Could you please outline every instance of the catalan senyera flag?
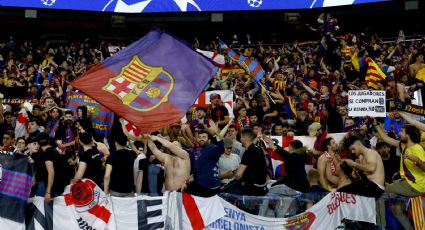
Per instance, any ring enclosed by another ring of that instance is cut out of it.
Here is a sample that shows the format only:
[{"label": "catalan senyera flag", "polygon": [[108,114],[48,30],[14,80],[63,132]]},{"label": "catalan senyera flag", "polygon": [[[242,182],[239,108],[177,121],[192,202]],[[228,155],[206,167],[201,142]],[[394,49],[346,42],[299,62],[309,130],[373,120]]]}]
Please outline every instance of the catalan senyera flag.
[{"label": "catalan senyera flag", "polygon": [[261,66],[260,63],[248,57],[241,55],[240,55],[235,51],[232,49],[228,48],[228,47],[224,42],[220,40],[220,47],[231,59],[239,64],[256,82],[259,82],[261,78],[265,75],[265,72]]},{"label": "catalan senyera flag", "polygon": [[410,206],[411,210],[410,211],[413,218],[414,226],[416,227],[413,229],[425,229],[425,218],[424,214],[425,204],[425,195],[421,195],[423,196],[418,196],[410,198],[411,199]]},{"label": "catalan senyera flag", "polygon": [[423,68],[419,70],[415,77],[420,80],[424,82],[425,82],[425,68]]},{"label": "catalan senyera flag", "polygon": [[365,79],[366,84],[370,87],[375,88],[373,89],[378,89],[378,87],[377,83],[381,80],[387,79],[386,78],[387,76],[386,75],[380,68],[372,59],[373,58],[368,57],[367,59],[366,57],[366,62],[368,65],[368,67]]},{"label": "catalan senyera flag", "polygon": [[74,81],[70,84],[97,101],[145,132],[150,132],[158,130],[180,120],[199,95],[202,90],[218,69],[212,62],[192,49],[184,42],[165,32],[154,30],[142,38],[96,66],[83,76]]}]

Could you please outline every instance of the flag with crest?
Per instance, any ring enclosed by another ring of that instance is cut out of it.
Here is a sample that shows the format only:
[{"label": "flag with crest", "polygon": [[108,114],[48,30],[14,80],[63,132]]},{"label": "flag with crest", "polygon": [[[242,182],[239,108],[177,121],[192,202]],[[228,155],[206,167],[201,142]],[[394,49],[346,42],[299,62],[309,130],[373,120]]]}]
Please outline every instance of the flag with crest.
[{"label": "flag with crest", "polygon": [[150,132],[158,130],[180,120],[185,114],[205,86],[215,73],[217,69],[212,62],[192,49],[184,42],[167,33],[157,30],[153,30],[144,37],[119,52],[114,56],[109,58],[70,84],[114,112],[145,132]]}]

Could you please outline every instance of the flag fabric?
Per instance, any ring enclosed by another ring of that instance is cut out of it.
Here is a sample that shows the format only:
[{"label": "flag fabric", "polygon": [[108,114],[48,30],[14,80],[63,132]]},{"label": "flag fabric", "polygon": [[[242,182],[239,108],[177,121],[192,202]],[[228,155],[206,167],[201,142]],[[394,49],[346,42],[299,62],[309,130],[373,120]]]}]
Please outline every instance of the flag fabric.
[{"label": "flag fabric", "polygon": [[142,131],[138,128],[126,120],[121,118],[120,121],[124,130],[123,131],[127,132],[129,136],[133,137],[133,139],[141,138]]},{"label": "flag fabric", "polygon": [[[67,206],[65,201],[64,196],[54,197],[51,202],[47,203],[44,201],[44,197],[35,197],[30,199],[26,207],[25,214],[25,230],[64,230],[87,229],[94,229],[89,226],[82,218],[75,219],[75,216],[72,210]],[[115,229],[115,225],[114,223],[107,227],[110,229]],[[106,228],[100,228],[103,229],[108,229]]]},{"label": "flag fabric", "polygon": [[122,230],[145,230],[168,229],[173,229],[171,228],[166,228],[165,225],[167,214],[167,195],[165,194],[162,196],[158,196],[152,197],[143,195],[132,198],[111,197],[112,205],[114,209],[114,214],[116,222],[117,229]]},{"label": "flag fabric", "polygon": [[25,218],[25,207],[31,191],[32,181],[32,170],[28,161],[28,157],[20,155],[13,155],[10,153],[5,153],[1,152],[0,157],[0,224],[4,220],[12,221],[18,224],[24,222]]},{"label": "flag fabric", "polygon": [[207,83],[216,72],[217,68],[211,61],[193,50],[186,44],[167,33],[157,30],[153,30],[144,37],[96,66],[83,76],[70,83],[73,86],[127,120],[145,132],[154,132],[181,119]]},{"label": "flag fabric", "polygon": [[425,68],[423,68],[419,70],[415,77],[419,80],[423,81],[424,83],[425,81]]},{"label": "flag fabric", "polygon": [[386,78],[387,76],[386,75],[374,61],[370,57],[366,59],[366,63],[368,64],[368,67],[366,75],[365,82],[368,86],[373,88],[374,89],[378,89],[378,87],[377,83],[381,80],[387,79]]},{"label": "flag fabric", "polygon": [[265,75],[265,72],[259,62],[256,61],[249,57],[243,56],[244,55],[239,55],[237,52],[232,49],[228,48],[228,47],[224,42],[220,40],[220,47],[231,59],[239,64],[256,82],[259,82],[261,78]]},{"label": "flag fabric", "polygon": [[225,57],[223,55],[219,54],[216,52],[208,51],[197,49],[195,50],[199,53],[200,53],[206,57],[210,59],[217,65],[224,65],[225,63]]},{"label": "flag fabric", "polygon": [[277,152],[270,149],[268,149],[268,153],[270,157],[271,165],[272,175],[273,173],[273,179],[277,179],[284,176],[285,172],[285,166],[283,157],[277,154]]},{"label": "flag fabric", "polygon": [[363,57],[358,57],[358,52],[354,53],[351,57],[351,60],[352,64],[356,71],[358,71],[358,72],[364,67],[365,63],[365,58]]},{"label": "flag fabric", "polygon": [[425,229],[425,220],[424,222],[425,217],[424,213],[425,205],[425,195],[421,196],[418,196],[410,198],[410,203],[411,211],[410,211],[413,218],[414,225],[414,229]]},{"label": "flag fabric", "polygon": [[14,130],[15,138],[23,137],[26,137],[28,134],[28,128],[29,118],[27,112],[23,107],[19,112],[18,115],[16,122],[15,131]]},{"label": "flag fabric", "polygon": [[209,197],[208,198],[193,196],[187,193],[170,193],[169,198],[168,196],[170,206],[168,208],[168,216],[173,220],[170,224],[171,229],[178,230],[203,230],[207,226],[219,219],[225,216],[225,211],[223,206],[221,203],[221,198],[217,196]]},{"label": "flag fabric", "polygon": [[193,105],[195,107],[201,107],[208,108],[211,104],[210,99],[210,95],[216,94],[220,95],[221,99],[221,100],[228,111],[230,119],[234,117],[233,110],[233,91],[231,90],[214,90],[212,91],[204,91],[199,94],[199,96]]},{"label": "flag fabric", "polygon": [[238,74],[243,73],[241,74],[246,74],[244,69],[239,67],[238,68],[226,67],[222,67],[221,70],[221,75],[222,79],[226,77],[228,75],[232,73],[233,74]]},{"label": "flag fabric", "polygon": [[76,220],[79,226],[83,226],[90,229],[115,229],[114,219],[112,216],[112,207],[110,202],[108,202],[106,195],[101,188],[89,179],[82,179],[82,180],[65,188],[64,195],[65,205],[66,205],[71,217]]},{"label": "flag fabric", "polygon": [[288,119],[296,120],[297,118],[296,104],[295,100],[291,99],[293,98],[289,96],[286,96],[285,99],[286,99],[284,105],[285,112],[288,114]]},{"label": "flag fabric", "polygon": [[108,109],[94,100],[80,92],[70,91],[67,94],[67,101],[66,108],[74,112],[74,115],[77,115],[77,110],[78,106],[82,106],[83,105],[87,107],[89,115],[91,118],[94,132],[106,135],[108,135],[111,129],[114,119],[114,114]]}]

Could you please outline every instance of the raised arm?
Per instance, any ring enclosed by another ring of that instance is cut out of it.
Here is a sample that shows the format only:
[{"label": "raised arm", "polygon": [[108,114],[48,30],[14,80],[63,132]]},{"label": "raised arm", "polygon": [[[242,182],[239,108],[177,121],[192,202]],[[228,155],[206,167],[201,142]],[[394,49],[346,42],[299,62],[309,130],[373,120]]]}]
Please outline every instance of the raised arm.
[{"label": "raised arm", "polygon": [[[150,139],[153,141],[159,141],[163,146],[167,148],[177,156],[180,158],[185,159],[189,159],[189,156],[187,152],[178,146],[163,138],[158,136],[150,136]],[[160,152],[165,155],[167,154],[165,154],[158,150]],[[154,150],[150,147],[152,151]],[[160,160],[161,162],[163,161],[161,160]],[[156,155],[155,152],[154,154]],[[155,147],[156,149],[156,146]]]},{"label": "raised arm", "polygon": [[394,139],[388,136],[387,134],[380,125],[376,125],[375,128],[379,135],[383,140],[384,141],[392,146],[397,147],[399,147],[400,141]]},{"label": "raised arm", "polygon": [[309,87],[310,86],[305,85],[305,83],[301,81],[302,82],[300,82],[303,87],[309,94],[314,95],[316,94],[316,91],[315,91]]},{"label": "raised arm", "polygon": [[406,113],[404,112],[399,112],[400,116],[408,122],[408,123],[413,125],[422,131],[425,131],[425,124],[420,122],[416,120]]},{"label": "raised arm", "polygon": [[167,154],[164,153],[159,150],[156,146],[153,141],[154,138],[155,140],[155,137],[151,136],[150,137],[148,140],[148,145],[152,152],[161,163],[165,163],[166,159],[168,158]]}]

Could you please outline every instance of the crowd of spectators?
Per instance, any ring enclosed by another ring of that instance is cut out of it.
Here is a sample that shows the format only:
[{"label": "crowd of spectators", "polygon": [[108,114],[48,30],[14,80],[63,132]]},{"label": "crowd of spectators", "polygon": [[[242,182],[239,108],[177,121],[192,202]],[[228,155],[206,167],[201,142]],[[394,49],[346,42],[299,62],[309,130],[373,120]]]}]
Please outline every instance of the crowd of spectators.
[{"label": "crowd of spectators", "polygon": [[[131,196],[135,193],[161,194],[164,190],[164,160],[152,150],[174,153],[168,142],[186,151],[189,157],[178,155],[185,162],[190,159],[190,175],[179,189],[205,196],[226,192],[241,195],[264,195],[283,186],[302,192],[323,192],[337,190],[378,197],[385,191],[410,196],[425,195],[425,125],[408,114],[397,111],[396,103],[410,104],[424,83],[415,77],[419,70],[425,67],[424,59],[425,43],[422,38],[411,41],[398,40],[392,43],[383,43],[376,34],[340,34],[336,19],[323,14],[310,29],[317,32],[318,42],[285,44],[277,46],[257,46],[243,47],[233,40],[232,48],[260,63],[266,73],[258,84],[244,72],[218,72],[204,90],[232,90],[234,95],[233,112],[224,105],[219,94],[213,94],[209,97],[211,104],[205,107],[193,107],[187,112],[185,121],[176,123],[153,134],[161,139],[145,136],[135,141],[129,141],[117,117],[109,137],[93,133],[90,111],[83,105],[73,112],[65,109],[67,92],[73,90],[69,83],[110,55],[107,43],[94,44],[89,40],[61,45],[52,45],[47,42],[35,43],[29,40],[16,43],[13,37],[0,42],[0,97],[3,103],[0,107],[0,122],[1,150],[27,156],[35,171],[33,195],[43,196],[47,201],[63,192],[64,186],[88,177],[113,196]],[[352,57],[371,57],[388,77],[378,83],[379,89],[386,91],[389,116],[384,119],[348,116],[348,90],[368,89],[365,79],[367,67],[355,62]],[[270,136],[309,136],[317,138],[314,146],[306,146],[295,139],[285,148]],[[284,161],[284,170],[277,176],[272,167],[272,156],[279,156]],[[196,42],[193,48],[222,53],[214,42],[206,45]],[[222,69],[239,69],[238,64],[227,57]],[[344,132],[348,134],[339,144],[328,134]],[[24,122],[27,130],[24,135],[16,128]],[[404,227],[410,223],[404,220],[399,208],[399,219]],[[27,113],[27,124],[19,113],[23,108]],[[148,144],[153,138],[156,148]],[[313,169],[306,171],[306,165],[312,165]],[[31,106],[23,105],[27,101]]]}]

